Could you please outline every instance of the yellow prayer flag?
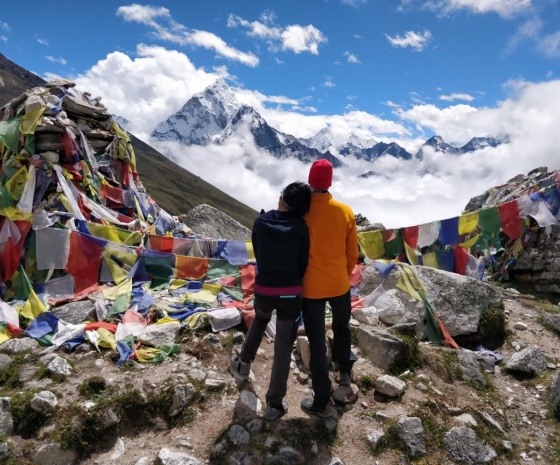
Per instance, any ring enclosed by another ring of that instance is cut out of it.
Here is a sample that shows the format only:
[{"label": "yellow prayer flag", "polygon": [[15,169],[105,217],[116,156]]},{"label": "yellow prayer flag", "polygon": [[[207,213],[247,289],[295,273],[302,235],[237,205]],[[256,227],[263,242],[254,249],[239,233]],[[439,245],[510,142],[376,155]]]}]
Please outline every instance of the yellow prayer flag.
[{"label": "yellow prayer flag", "polygon": [[33,320],[40,314],[46,311],[46,307],[36,294],[32,288],[27,301],[23,307],[19,312],[19,314],[29,320]]},{"label": "yellow prayer flag", "polygon": [[13,221],[22,220],[32,222],[33,220],[33,213],[28,213],[20,210],[15,207],[6,207],[0,209],[0,217],[4,216],[8,218]]},{"label": "yellow prayer flag", "polygon": [[460,244],[458,245],[466,249],[469,249],[475,245],[478,240],[480,235],[475,235],[475,236]]},{"label": "yellow prayer flag", "polygon": [[25,187],[28,177],[28,171],[26,167],[22,166],[6,183],[6,188],[8,193],[13,200],[19,200],[21,197]]},{"label": "yellow prayer flag", "polygon": [[255,256],[253,247],[252,242],[251,240],[246,240],[245,242],[247,251],[248,261],[256,261],[256,257]]},{"label": "yellow prayer flag", "polygon": [[169,285],[169,289],[171,290],[175,290],[180,288],[188,284],[188,280],[182,279],[172,279],[171,283]]},{"label": "yellow prayer flag", "polygon": [[37,126],[41,120],[43,114],[47,107],[42,107],[25,114],[21,123],[19,127],[21,133],[26,134],[34,134]]},{"label": "yellow prayer flag", "polygon": [[358,233],[358,242],[361,250],[363,254],[367,257],[371,259],[375,259],[383,257],[385,251],[383,238],[380,231],[367,231]]},{"label": "yellow prayer flag", "polygon": [[475,231],[478,225],[479,215],[478,211],[474,212],[468,213],[467,214],[459,216],[459,220],[458,231],[459,235],[467,234]]},{"label": "yellow prayer flag", "polygon": [[433,252],[426,254],[422,255],[423,262],[423,266],[426,266],[438,269],[439,268],[438,266],[436,254]]},{"label": "yellow prayer flag", "polygon": [[411,266],[403,263],[400,263],[399,265],[401,273],[397,282],[396,287],[397,287],[410,295],[414,298],[421,301],[422,299],[418,291],[422,291],[425,295],[425,290]]},{"label": "yellow prayer flag", "polygon": [[114,286],[108,289],[103,290],[104,297],[110,300],[116,300],[120,295],[125,294],[130,294],[132,290],[132,279],[128,278],[121,282],[118,286]]},{"label": "yellow prayer flag", "polygon": [[403,241],[404,243],[405,251],[407,258],[411,265],[418,265],[419,263],[418,257],[416,253],[416,250],[409,246],[406,242],[407,241]]},{"label": "yellow prayer flag", "polygon": [[99,346],[114,350],[116,350],[117,347],[114,334],[105,328],[98,328],[97,331],[99,338],[97,342]]}]

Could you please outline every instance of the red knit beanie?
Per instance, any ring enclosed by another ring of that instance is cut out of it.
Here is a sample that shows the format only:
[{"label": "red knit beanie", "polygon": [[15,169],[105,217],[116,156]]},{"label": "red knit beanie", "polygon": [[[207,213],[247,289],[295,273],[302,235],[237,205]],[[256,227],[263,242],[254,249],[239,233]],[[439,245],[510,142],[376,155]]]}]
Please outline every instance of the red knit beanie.
[{"label": "red knit beanie", "polygon": [[308,182],[311,187],[316,190],[328,190],[332,183],[332,177],[333,171],[332,164],[328,160],[324,159],[320,159],[313,162],[309,172]]}]

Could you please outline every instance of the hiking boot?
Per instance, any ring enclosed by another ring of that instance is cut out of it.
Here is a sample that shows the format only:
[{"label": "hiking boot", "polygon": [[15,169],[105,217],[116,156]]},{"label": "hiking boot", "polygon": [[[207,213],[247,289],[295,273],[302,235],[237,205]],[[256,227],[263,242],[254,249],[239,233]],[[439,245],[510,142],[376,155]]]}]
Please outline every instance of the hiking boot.
[{"label": "hiking boot", "polygon": [[230,373],[237,379],[249,379],[251,371],[251,362],[247,363],[242,361],[239,356],[232,356],[229,369]]},{"label": "hiking boot", "polygon": [[279,419],[285,415],[288,411],[288,406],[287,402],[283,400],[281,406],[274,406],[270,404],[267,404],[265,411],[263,416],[265,420],[271,421],[275,421]]},{"label": "hiking boot", "polygon": [[340,371],[339,380],[339,385],[342,386],[350,386],[352,379],[351,373],[341,372]]},{"label": "hiking boot", "polygon": [[336,411],[333,406],[329,403],[320,403],[312,399],[306,398],[301,401],[301,408],[306,414],[323,418],[332,418],[337,419],[338,415]]}]

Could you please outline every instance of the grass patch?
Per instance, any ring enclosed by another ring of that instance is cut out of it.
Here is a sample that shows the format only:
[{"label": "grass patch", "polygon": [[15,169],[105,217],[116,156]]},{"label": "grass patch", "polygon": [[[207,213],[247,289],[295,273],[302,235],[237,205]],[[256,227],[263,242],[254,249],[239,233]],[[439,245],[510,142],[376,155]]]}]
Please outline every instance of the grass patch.
[{"label": "grass patch", "polygon": [[97,396],[101,394],[106,391],[107,386],[106,381],[103,377],[96,376],[85,379],[78,387],[78,391],[82,396],[87,397],[93,397]]},{"label": "grass patch", "polygon": [[374,389],[375,382],[375,378],[368,374],[364,374],[366,375],[363,375],[358,379],[356,383],[359,389],[364,393],[366,393]]},{"label": "grass patch", "polygon": [[502,346],[506,340],[507,334],[504,306],[503,302],[499,302],[488,306],[482,313],[479,320],[477,331],[478,332],[474,334],[453,336],[459,346],[474,350],[477,346],[482,345],[491,350],[495,350]]},{"label": "grass patch", "polygon": [[423,365],[424,360],[418,344],[417,336],[399,334],[397,337],[405,343],[406,348],[392,363],[388,371],[390,374],[397,375],[407,370],[412,370]]},{"label": "grass patch", "polygon": [[36,392],[34,391],[28,391],[21,393],[17,393],[11,398],[10,405],[10,411],[13,417],[14,433],[15,434],[19,435],[25,439],[35,438],[40,428],[46,423],[49,418],[48,414],[41,413],[34,410],[30,407],[31,400]]}]

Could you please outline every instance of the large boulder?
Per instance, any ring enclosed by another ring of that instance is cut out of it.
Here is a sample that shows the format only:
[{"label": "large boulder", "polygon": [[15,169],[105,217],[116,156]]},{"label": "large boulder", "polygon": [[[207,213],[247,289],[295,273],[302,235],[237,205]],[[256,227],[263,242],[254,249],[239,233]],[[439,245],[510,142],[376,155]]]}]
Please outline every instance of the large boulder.
[{"label": "large boulder", "polygon": [[251,231],[240,223],[226,214],[215,208],[206,204],[202,204],[192,209],[186,214],[178,218],[196,233],[216,239],[235,240],[247,240],[251,239]]},{"label": "large boulder", "polygon": [[[503,310],[503,301],[501,295],[493,286],[472,278],[424,266],[414,266],[412,268],[426,291],[426,297],[452,337],[467,335],[462,341],[466,347],[481,344],[489,348],[498,348],[505,338],[505,316]],[[379,320],[388,325],[415,322],[417,338],[423,339],[427,338],[426,310],[423,302],[413,298],[406,292],[397,286],[401,277],[401,266],[396,266],[384,279],[373,262],[364,268],[359,293],[366,296],[365,304],[369,307],[375,307],[378,311]]]}]

